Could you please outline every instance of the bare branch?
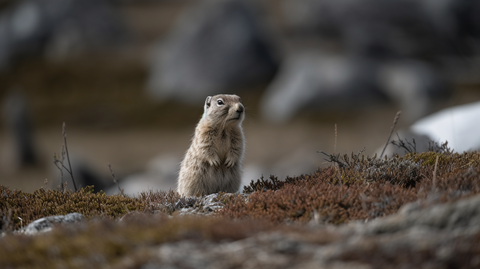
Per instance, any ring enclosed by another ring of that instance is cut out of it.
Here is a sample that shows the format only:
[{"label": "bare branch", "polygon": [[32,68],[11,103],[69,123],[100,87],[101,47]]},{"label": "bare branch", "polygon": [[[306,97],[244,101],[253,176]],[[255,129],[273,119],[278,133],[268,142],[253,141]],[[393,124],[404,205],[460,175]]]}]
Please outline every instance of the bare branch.
[{"label": "bare branch", "polygon": [[117,186],[118,189],[122,195],[123,196],[125,197],[124,190],[120,188],[119,183],[117,179],[111,166],[111,164],[108,164],[109,169],[114,182]]},{"label": "bare branch", "polygon": [[[70,176],[71,176],[75,191],[77,191],[77,187],[74,179],[73,172],[69,156],[68,148],[67,144],[67,140],[66,125],[64,121],[63,123],[62,130],[62,134],[64,138],[64,146],[66,154],[69,167],[69,170],[66,169],[68,173],[69,171]],[[62,164],[63,166],[63,161]]]},{"label": "bare branch", "polygon": [[394,119],[393,124],[392,124],[389,136],[385,145],[380,156],[380,158],[382,158],[385,151],[389,143],[391,136],[398,121],[401,114],[401,111],[398,111],[395,116]]}]

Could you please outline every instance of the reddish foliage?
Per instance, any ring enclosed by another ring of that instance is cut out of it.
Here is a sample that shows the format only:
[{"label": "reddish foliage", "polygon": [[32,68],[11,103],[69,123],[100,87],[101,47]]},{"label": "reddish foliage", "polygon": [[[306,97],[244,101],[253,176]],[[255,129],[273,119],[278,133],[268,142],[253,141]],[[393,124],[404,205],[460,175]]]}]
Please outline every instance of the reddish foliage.
[{"label": "reddish foliage", "polygon": [[[242,196],[232,200],[218,213],[222,215],[234,218],[265,218],[271,221],[278,222],[289,220],[295,220],[305,222],[311,220],[315,211],[319,214],[321,221],[336,224],[356,220],[370,219],[394,213],[404,204],[418,200],[423,200],[435,193],[436,201],[443,202],[475,194],[480,192],[480,178],[479,153],[448,154],[428,153],[424,154],[413,154],[403,157],[395,156],[389,159],[362,158],[345,156],[348,166],[341,168],[333,166],[318,170],[312,174],[292,178],[288,177],[285,181],[280,181],[275,177],[271,175],[270,180],[260,179],[246,187],[244,191],[251,194],[246,201]],[[436,172],[434,167],[436,156],[439,156]]]}]

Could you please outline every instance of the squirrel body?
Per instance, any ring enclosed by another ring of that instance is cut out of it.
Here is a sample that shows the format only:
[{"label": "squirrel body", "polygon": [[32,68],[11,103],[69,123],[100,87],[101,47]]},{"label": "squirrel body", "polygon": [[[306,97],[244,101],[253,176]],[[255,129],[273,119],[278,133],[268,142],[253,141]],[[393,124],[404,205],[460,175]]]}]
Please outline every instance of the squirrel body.
[{"label": "squirrel body", "polygon": [[184,196],[201,196],[220,192],[237,192],[241,184],[242,168],[242,162],[244,154],[245,142],[244,134],[241,125],[245,116],[245,109],[239,96],[233,95],[219,94],[221,95],[209,96],[205,99],[204,113],[196,128],[192,142],[181,164],[178,181],[177,191]]}]

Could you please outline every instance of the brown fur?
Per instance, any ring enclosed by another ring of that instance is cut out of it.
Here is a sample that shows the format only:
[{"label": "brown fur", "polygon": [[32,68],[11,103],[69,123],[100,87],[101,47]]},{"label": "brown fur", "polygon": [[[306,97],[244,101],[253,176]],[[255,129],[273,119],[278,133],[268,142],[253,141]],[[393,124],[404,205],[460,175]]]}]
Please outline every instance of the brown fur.
[{"label": "brown fur", "polygon": [[235,95],[226,95],[222,94],[206,98],[203,116],[196,128],[194,136],[190,147],[186,153],[184,160],[182,161],[179,175],[177,191],[182,195],[187,196],[200,196],[220,192],[237,192],[240,186],[242,173],[242,162],[244,153],[245,143],[244,135],[241,125],[245,116],[245,110],[239,97]]}]

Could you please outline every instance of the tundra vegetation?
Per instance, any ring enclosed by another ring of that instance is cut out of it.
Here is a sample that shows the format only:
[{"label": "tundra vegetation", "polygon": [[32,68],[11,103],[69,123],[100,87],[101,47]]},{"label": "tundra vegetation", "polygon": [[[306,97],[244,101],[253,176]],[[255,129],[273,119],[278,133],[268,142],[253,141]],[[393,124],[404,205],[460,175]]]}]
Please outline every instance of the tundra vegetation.
[{"label": "tundra vegetation", "polygon": [[[425,153],[412,152],[404,156],[367,157],[359,154],[344,155],[326,154],[331,165],[311,173],[279,180],[274,175],[253,181],[239,194],[220,193],[212,198],[220,206],[215,209],[206,208],[202,198],[185,198],[172,191],[155,191],[143,192],[137,197],[126,197],[122,195],[107,195],[102,191],[94,193],[94,186],[89,186],[74,192],[63,189],[55,190],[39,189],[30,194],[0,186],[0,212],[2,236],[0,247],[0,264],[9,267],[47,266],[52,267],[66,265],[70,267],[99,266],[106,263],[126,267],[135,267],[146,263],[155,254],[151,251],[154,246],[186,240],[214,242],[235,241],[268,232],[311,234],[310,243],[323,245],[336,240],[334,235],[320,228],[328,226],[342,227],[342,224],[367,222],[397,213],[402,206],[417,201],[418,207],[427,208],[432,205],[450,203],[476,195],[480,192],[480,152],[453,153],[445,143]],[[88,221],[73,225],[59,226],[49,232],[34,236],[29,236],[16,232],[33,221],[42,217],[68,214],[74,212],[82,213]],[[475,248],[466,247],[468,255],[474,255],[480,241],[474,240]],[[352,260],[372,262],[375,257],[356,257]],[[186,208],[195,209],[196,214],[183,214]]]}]

